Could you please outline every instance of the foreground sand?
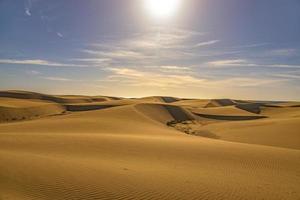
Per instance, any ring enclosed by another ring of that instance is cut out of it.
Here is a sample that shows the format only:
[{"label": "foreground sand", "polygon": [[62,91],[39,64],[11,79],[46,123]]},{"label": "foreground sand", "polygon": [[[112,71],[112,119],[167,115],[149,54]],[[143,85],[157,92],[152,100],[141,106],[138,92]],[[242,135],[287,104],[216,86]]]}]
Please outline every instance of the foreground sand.
[{"label": "foreground sand", "polygon": [[300,110],[297,103],[274,103],[241,102],[226,100],[186,100],[156,97],[137,99],[126,99],[107,97],[84,97],[68,96],[51,98],[29,93],[9,92],[10,96],[0,92],[0,112],[3,120],[0,126],[0,200],[29,199],[57,200],[80,199],[228,199],[300,199]]}]

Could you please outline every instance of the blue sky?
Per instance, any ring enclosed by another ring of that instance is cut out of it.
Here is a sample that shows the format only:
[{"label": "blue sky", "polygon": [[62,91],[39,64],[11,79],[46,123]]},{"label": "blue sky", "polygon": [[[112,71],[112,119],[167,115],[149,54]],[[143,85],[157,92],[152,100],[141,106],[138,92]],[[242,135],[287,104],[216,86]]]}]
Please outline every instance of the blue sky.
[{"label": "blue sky", "polygon": [[159,19],[152,16],[145,7],[145,0],[50,0],[0,0],[0,90],[18,89],[57,94],[69,94],[106,95],[132,97],[156,95],[164,95],[201,98],[223,98],[293,100],[300,100],[300,0],[184,0],[174,15],[167,19]]}]

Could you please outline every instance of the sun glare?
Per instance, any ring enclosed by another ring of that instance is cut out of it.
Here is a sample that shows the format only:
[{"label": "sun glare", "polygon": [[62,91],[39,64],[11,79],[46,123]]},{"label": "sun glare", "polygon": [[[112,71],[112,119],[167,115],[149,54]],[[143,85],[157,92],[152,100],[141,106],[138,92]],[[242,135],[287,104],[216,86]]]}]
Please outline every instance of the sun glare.
[{"label": "sun glare", "polygon": [[181,0],[145,0],[145,4],[146,8],[150,13],[152,15],[155,17],[160,18],[167,18],[173,16],[178,9],[179,5]]}]

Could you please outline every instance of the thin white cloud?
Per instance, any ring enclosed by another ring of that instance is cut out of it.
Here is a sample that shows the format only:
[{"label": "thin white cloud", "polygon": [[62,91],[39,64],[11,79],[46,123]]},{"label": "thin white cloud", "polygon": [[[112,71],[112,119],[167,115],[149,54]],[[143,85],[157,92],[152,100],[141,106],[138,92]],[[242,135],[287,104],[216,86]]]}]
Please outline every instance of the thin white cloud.
[{"label": "thin white cloud", "polygon": [[124,68],[109,68],[109,70],[110,70],[116,74],[119,75],[123,75],[129,77],[142,77],[146,75],[146,73],[144,72],[139,71],[134,69]]},{"label": "thin white cloud", "polygon": [[206,63],[208,66],[219,67],[260,67],[277,68],[300,68],[300,65],[281,64],[267,64],[253,63],[243,59],[235,59],[231,60],[220,60],[208,62]]},{"label": "thin white cloud", "polygon": [[98,63],[103,63],[111,61],[111,59],[109,58],[74,58],[69,60],[72,61],[84,62],[91,63],[96,63],[100,64]]},{"label": "thin white cloud", "polygon": [[292,56],[297,55],[297,50],[295,49],[290,48],[288,49],[279,49],[271,50],[265,53],[268,55],[271,56]]},{"label": "thin white cloud", "polygon": [[190,86],[194,84],[199,84],[203,82],[205,80],[188,75],[166,74],[162,74],[158,72],[149,72],[126,68],[111,68],[107,70],[109,70],[114,73],[108,77],[107,81],[112,81],[116,80],[118,83],[122,83],[127,85],[128,86],[139,86],[137,87],[144,86],[150,87],[173,88],[182,88]]},{"label": "thin white cloud", "polygon": [[58,37],[63,38],[64,36],[62,33],[58,32],[56,33]]},{"label": "thin white cloud", "polygon": [[0,64],[10,64],[27,65],[34,65],[47,66],[64,67],[84,67],[85,65],[70,64],[62,63],[52,62],[50,61],[37,59],[33,60],[24,60],[6,59],[0,59]]},{"label": "thin white cloud", "polygon": [[143,59],[147,57],[149,57],[140,52],[139,52],[127,49],[116,50],[106,51],[101,51],[84,49],[82,52],[96,56],[94,55],[97,55],[102,57],[105,59],[131,59],[129,60],[136,59]]},{"label": "thin white cloud", "polygon": [[96,55],[100,55],[101,51],[95,50],[85,49],[84,49],[80,50],[80,51],[87,54]]},{"label": "thin white cloud", "polygon": [[266,46],[270,44],[268,43],[255,43],[253,44],[249,44],[237,46],[233,47],[235,48],[252,48]]},{"label": "thin white cloud", "polygon": [[177,66],[161,66],[159,67],[163,69],[176,70],[190,70],[190,68],[189,67]]},{"label": "thin white cloud", "polygon": [[195,47],[200,47],[212,45],[217,43],[221,41],[219,40],[212,40],[210,41],[202,42],[195,45]]},{"label": "thin white cloud", "polygon": [[300,74],[274,74],[273,76],[282,78],[295,79],[300,79]]},{"label": "thin white cloud", "polygon": [[115,58],[115,59],[119,58],[136,59],[143,57],[145,57],[145,55],[143,53],[134,51],[132,50],[115,50],[117,51],[109,52],[99,52],[99,55],[105,56],[111,58]]},{"label": "thin white cloud", "polygon": [[[96,57],[98,56],[99,58],[107,60],[106,61],[106,63],[118,63],[127,64],[131,63],[135,65],[146,65],[146,62],[150,64],[155,57],[157,56],[150,53],[147,54],[145,51],[139,50],[132,50],[128,48],[123,48],[125,49],[113,49],[104,51],[102,50],[99,51],[95,50],[82,50],[83,52]],[[90,60],[90,63],[93,63],[95,61]]]},{"label": "thin white cloud", "polygon": [[218,66],[216,67],[221,66],[219,67],[228,66],[240,66],[244,64],[247,64],[247,61],[246,60],[238,59],[234,59],[230,60],[219,60],[213,61],[206,63],[210,66]]},{"label": "thin white cloud", "polygon": [[153,68],[162,73],[169,74],[187,75],[195,74],[195,73],[192,69],[191,67],[185,66],[158,66],[160,67],[154,66]]},{"label": "thin white cloud", "polygon": [[269,65],[261,65],[263,68],[263,66],[267,67],[282,68],[299,68],[300,70],[300,65],[296,65],[284,64],[271,64]]},{"label": "thin white cloud", "polygon": [[37,75],[41,74],[41,72],[34,70],[33,70],[26,71],[27,74],[32,75]]},{"label": "thin white cloud", "polygon": [[65,82],[72,81],[74,80],[66,78],[60,77],[40,77],[47,80],[56,81],[60,81]]},{"label": "thin white cloud", "polygon": [[207,52],[202,52],[197,54],[197,57],[215,57],[220,56],[235,55],[242,53],[244,51],[209,51]]},{"label": "thin white cloud", "polygon": [[25,8],[25,13],[27,16],[31,16],[31,13],[29,9],[27,8]]},{"label": "thin white cloud", "polygon": [[[100,44],[95,43],[93,44],[88,44],[88,48],[82,50],[80,51],[84,53],[96,57],[107,58],[111,59],[113,63],[117,62],[118,66],[120,63],[128,65],[130,64],[144,66],[153,64],[153,62],[161,61],[180,60],[187,60],[191,58],[196,56],[191,50],[195,45],[188,44],[192,39],[197,38],[204,34],[199,32],[181,29],[175,29],[161,28],[155,27],[146,32],[139,33],[134,35],[129,38],[112,40],[112,41]],[[211,41],[211,43],[216,42],[218,41]]]},{"label": "thin white cloud", "polygon": [[25,13],[27,16],[31,16],[32,15],[31,12],[32,2],[33,1],[29,0],[25,2]]},{"label": "thin white cloud", "polygon": [[221,87],[254,87],[267,85],[271,85],[272,86],[274,84],[283,82],[287,81],[285,79],[259,78],[238,77],[234,77],[232,78],[228,78],[223,80],[212,82],[211,83],[216,86]]}]

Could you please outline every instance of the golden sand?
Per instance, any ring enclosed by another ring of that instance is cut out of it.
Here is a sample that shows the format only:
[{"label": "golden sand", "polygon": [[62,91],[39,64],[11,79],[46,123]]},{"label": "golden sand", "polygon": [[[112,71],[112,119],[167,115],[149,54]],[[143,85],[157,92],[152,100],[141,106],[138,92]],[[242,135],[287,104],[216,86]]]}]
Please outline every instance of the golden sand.
[{"label": "golden sand", "polygon": [[300,200],[300,103],[294,102],[281,103],[226,100],[186,100],[168,97],[152,97],[137,99],[126,99],[109,97],[55,96],[27,92],[9,91],[0,93],[0,200],[67,200],[82,199],[86,200],[107,199],[187,199],[241,199]]}]

